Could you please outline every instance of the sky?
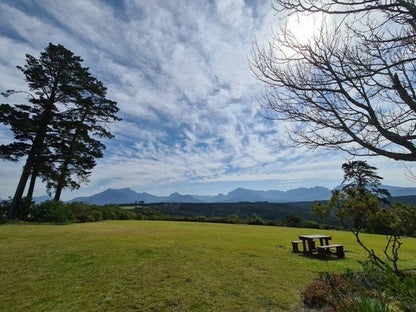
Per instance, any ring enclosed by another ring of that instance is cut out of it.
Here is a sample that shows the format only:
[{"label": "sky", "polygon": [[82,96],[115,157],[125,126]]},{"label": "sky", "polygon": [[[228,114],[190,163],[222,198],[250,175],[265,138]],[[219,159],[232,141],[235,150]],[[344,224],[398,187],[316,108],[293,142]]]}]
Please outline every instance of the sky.
[{"label": "sky", "polygon": [[[265,88],[254,76],[249,67],[253,40],[266,45],[273,29],[277,29],[285,21],[271,7],[271,0],[223,0],[211,1],[177,0],[173,1],[159,0],[124,1],[56,0],[1,0],[0,5],[0,92],[10,89],[28,90],[23,75],[15,66],[25,64],[25,53],[38,57],[50,42],[62,45],[84,59],[83,65],[108,88],[107,98],[117,101],[122,121],[108,126],[116,138],[104,142],[107,146],[103,158],[98,160],[88,184],[83,184],[78,191],[63,191],[63,200],[90,195],[109,189],[129,187],[138,192],[149,192],[156,195],[167,195],[171,193],[210,195],[228,192],[238,187],[262,190],[285,190],[301,187],[322,186],[332,188],[341,183],[343,175],[341,164],[354,159],[348,154],[331,150],[288,147],[287,124],[262,118],[260,100]],[[385,185],[414,186],[415,182],[405,178],[405,163],[379,157],[364,159],[377,168]],[[16,163],[0,160],[0,199],[13,195],[24,163],[23,159]],[[0,145],[12,142],[12,134],[6,126],[0,125]],[[39,180],[35,191],[36,196],[45,195],[45,186]],[[2,103],[13,103],[12,98],[1,98]]]}]

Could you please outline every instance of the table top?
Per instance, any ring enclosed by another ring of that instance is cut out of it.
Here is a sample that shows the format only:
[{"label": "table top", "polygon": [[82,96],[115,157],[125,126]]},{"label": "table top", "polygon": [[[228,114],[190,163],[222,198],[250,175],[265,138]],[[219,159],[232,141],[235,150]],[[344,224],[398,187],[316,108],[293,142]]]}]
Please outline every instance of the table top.
[{"label": "table top", "polygon": [[313,235],[299,235],[299,239],[311,240],[316,239],[331,239],[331,236],[325,235],[315,234],[311,234]]}]

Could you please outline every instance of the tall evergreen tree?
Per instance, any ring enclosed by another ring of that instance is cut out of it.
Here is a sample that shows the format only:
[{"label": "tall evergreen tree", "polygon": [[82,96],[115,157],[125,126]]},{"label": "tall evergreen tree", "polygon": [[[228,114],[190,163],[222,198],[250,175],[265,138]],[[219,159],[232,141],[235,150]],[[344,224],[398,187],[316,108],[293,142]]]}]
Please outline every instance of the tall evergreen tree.
[{"label": "tall evergreen tree", "polygon": [[[30,55],[26,55],[26,65],[16,67],[23,72],[29,87],[33,94],[29,100],[29,105],[20,104],[16,105],[4,104],[0,106],[0,122],[9,125],[14,134],[16,141],[0,147],[0,157],[11,160],[16,160],[23,156],[27,157],[8,215],[9,219],[16,217],[29,177],[32,176],[28,194],[28,198],[32,196],[34,185],[37,177],[41,175],[42,179],[55,187],[58,194],[55,198],[59,199],[61,190],[70,185],[74,186],[71,175],[76,175],[84,179],[95,165],[94,158],[102,157],[103,144],[94,138],[112,138],[111,133],[105,129],[104,123],[120,120],[115,116],[118,110],[116,102],[106,99],[106,89],[100,81],[90,75],[89,69],[81,65],[83,60],[61,45],[55,45],[50,43],[38,59]],[[10,90],[4,95],[9,95],[19,91]]]},{"label": "tall evergreen tree", "polygon": [[383,178],[376,173],[377,168],[368,164],[366,161],[350,161],[342,164],[342,168],[344,171],[344,179],[342,183],[345,184],[344,189],[352,189],[363,188],[367,190],[381,198],[390,197],[391,196],[388,190],[381,188],[381,181]]}]

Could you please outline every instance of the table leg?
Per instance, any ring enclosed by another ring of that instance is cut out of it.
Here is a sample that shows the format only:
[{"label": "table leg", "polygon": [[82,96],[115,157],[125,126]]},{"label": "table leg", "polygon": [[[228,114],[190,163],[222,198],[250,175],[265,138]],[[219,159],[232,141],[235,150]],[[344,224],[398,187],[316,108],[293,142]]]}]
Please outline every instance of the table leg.
[{"label": "table leg", "polygon": [[309,240],[308,243],[308,249],[309,247],[308,253],[311,254],[313,253],[314,245],[313,240]]}]

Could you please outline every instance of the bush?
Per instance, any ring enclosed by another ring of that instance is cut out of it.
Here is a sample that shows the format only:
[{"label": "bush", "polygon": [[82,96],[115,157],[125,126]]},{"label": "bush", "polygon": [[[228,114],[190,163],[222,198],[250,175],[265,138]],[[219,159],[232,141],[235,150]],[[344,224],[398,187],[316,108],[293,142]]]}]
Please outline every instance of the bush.
[{"label": "bush", "polygon": [[73,219],[73,214],[71,208],[67,205],[60,201],[46,201],[40,204],[30,206],[28,212],[28,217],[30,221],[41,222],[65,223]]},{"label": "bush", "polygon": [[358,298],[355,305],[347,310],[347,312],[388,312],[393,311],[386,303],[378,299],[363,297],[359,297],[361,298]]},{"label": "bush", "polygon": [[214,216],[209,218],[209,222],[218,223],[225,223],[225,219],[221,217]]},{"label": "bush", "polygon": [[315,221],[307,220],[309,221],[304,221],[303,223],[303,227],[306,228],[311,228],[318,229],[320,228],[320,224]]},{"label": "bush", "polygon": [[368,262],[363,264],[362,281],[365,286],[372,289],[381,295],[385,296],[395,303],[404,312],[412,312],[416,311],[416,277],[409,275],[399,276],[392,271],[386,270],[382,270]]},{"label": "bush", "polygon": [[197,216],[193,218],[193,221],[200,222],[207,222],[209,221],[207,217],[203,215],[199,216]]},{"label": "bush", "polygon": [[118,219],[118,215],[115,211],[108,209],[103,209],[103,213],[102,214],[103,220],[116,220]]},{"label": "bush", "polygon": [[258,215],[255,213],[253,213],[251,217],[248,221],[249,224],[259,225],[263,225],[264,223],[263,219]]},{"label": "bush", "polygon": [[363,271],[356,273],[349,271],[341,275],[336,275],[329,273],[323,273],[320,278],[315,280],[306,286],[302,295],[304,304],[308,307],[313,308],[325,308],[325,311],[356,312],[385,312],[394,311],[389,308],[389,302],[397,308],[395,311],[406,312],[412,312],[416,311],[416,278],[410,274],[403,276],[399,276],[391,270],[382,270],[370,262],[363,262]]},{"label": "bush", "polygon": [[123,210],[120,215],[120,220],[132,220],[136,219],[136,213],[132,212],[134,211],[129,211]]},{"label": "bush", "polygon": [[315,280],[310,283],[306,285],[303,294],[303,302],[307,307],[314,308],[322,308],[330,304],[331,304],[331,286],[327,282],[320,280]]},{"label": "bush", "polygon": [[225,218],[225,220],[227,223],[238,224],[242,222],[242,221],[238,215],[237,214],[233,214],[228,216]]},{"label": "bush", "polygon": [[298,215],[292,214],[288,214],[283,220],[283,225],[290,227],[302,227],[303,225],[303,220]]},{"label": "bush", "polygon": [[303,301],[306,306],[310,308],[319,308],[317,309],[325,308],[325,311],[337,312],[346,311],[350,308],[356,305],[355,298],[365,291],[364,289],[356,285],[353,280],[353,274],[350,270],[343,274],[339,275],[328,273],[322,273],[320,277],[306,286],[303,295]]},{"label": "bush", "polygon": [[81,211],[77,216],[78,221],[83,222],[94,222],[96,221],[92,214],[88,211]]}]

